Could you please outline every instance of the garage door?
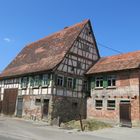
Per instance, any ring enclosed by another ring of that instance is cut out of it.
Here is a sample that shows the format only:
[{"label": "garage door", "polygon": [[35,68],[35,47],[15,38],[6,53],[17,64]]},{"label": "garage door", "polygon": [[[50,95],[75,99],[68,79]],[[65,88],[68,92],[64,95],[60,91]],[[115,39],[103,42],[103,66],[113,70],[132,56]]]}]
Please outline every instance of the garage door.
[{"label": "garage door", "polygon": [[2,108],[3,114],[8,115],[14,115],[15,111],[16,104],[16,100],[18,93],[18,89],[5,89],[4,91],[4,95]]}]

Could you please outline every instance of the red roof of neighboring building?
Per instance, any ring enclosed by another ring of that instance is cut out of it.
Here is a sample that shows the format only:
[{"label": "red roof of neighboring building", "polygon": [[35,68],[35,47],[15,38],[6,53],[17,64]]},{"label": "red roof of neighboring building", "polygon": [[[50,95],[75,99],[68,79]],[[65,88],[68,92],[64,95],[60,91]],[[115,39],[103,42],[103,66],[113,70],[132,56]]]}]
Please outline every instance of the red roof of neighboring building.
[{"label": "red roof of neighboring building", "polygon": [[57,66],[63,59],[67,52],[71,47],[75,40],[78,36],[84,27],[89,21],[90,20],[85,20],[82,22],[66,28],[60,31],[46,37],[35,42],[30,44],[23,49],[17,56],[7,67],[2,73],[0,76],[0,78],[15,76],[30,73],[50,70]]},{"label": "red roof of neighboring building", "polygon": [[140,66],[140,51],[135,51],[137,52],[132,52],[124,54],[117,55],[106,57],[104,57],[100,59],[99,60],[96,64],[91,67],[87,73],[88,74],[94,74],[98,73],[109,72],[123,70],[132,69],[139,68]]}]

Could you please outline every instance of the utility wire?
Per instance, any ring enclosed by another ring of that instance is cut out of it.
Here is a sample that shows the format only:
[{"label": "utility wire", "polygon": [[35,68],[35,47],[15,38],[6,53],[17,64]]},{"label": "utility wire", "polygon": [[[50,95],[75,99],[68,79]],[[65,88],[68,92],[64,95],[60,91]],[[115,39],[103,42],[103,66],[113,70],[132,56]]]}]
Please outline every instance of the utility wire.
[{"label": "utility wire", "polygon": [[105,45],[101,43],[97,42],[98,45],[100,46],[108,49],[118,53],[121,54],[122,54],[124,53],[120,51],[107,46],[108,45]]}]

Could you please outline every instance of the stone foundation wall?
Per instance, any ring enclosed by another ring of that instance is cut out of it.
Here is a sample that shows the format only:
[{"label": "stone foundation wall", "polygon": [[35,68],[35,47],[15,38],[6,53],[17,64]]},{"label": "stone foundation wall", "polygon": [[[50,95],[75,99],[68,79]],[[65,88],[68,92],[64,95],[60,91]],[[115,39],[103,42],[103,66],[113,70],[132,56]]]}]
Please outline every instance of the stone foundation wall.
[{"label": "stone foundation wall", "polygon": [[22,116],[25,118],[34,119],[41,119],[42,115],[41,105],[37,105],[36,106],[35,101],[37,97],[38,96],[33,96],[25,95],[27,96],[23,96],[23,112]]},{"label": "stone foundation wall", "polygon": [[52,119],[53,120],[59,119],[60,124],[62,122],[66,122],[72,120],[78,120],[79,118],[79,114],[83,117],[81,118],[86,118],[86,99],[80,98],[65,97],[61,96],[54,96],[52,99],[53,106]]}]

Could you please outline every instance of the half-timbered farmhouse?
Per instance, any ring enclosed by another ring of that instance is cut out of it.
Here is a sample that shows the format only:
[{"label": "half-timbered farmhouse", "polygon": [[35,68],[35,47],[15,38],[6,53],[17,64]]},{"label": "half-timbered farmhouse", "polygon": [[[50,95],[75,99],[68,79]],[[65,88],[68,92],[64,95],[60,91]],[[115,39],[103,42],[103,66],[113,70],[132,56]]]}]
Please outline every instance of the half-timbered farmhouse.
[{"label": "half-timbered farmhouse", "polygon": [[84,75],[87,70],[99,59],[99,55],[92,29],[89,19],[70,27],[66,27],[62,30],[30,44],[25,47],[17,56],[5,69],[0,76],[0,82],[1,112],[6,115],[15,115],[21,117],[36,119],[47,119],[52,122],[58,120],[62,122],[74,119],[78,119],[80,114],[84,118],[86,118],[86,96],[88,92],[87,80]]},{"label": "half-timbered farmhouse", "polygon": [[87,115],[89,118],[94,117],[92,118],[97,118],[103,120],[110,121],[123,125],[132,126],[139,125],[140,123],[140,51],[135,51],[137,52],[132,52],[130,53],[113,56],[102,58],[94,65],[92,67],[87,73],[88,77],[90,78],[91,88],[91,97],[87,99]]},{"label": "half-timbered farmhouse", "polygon": [[69,27],[66,27],[62,30],[37,41],[27,45],[5,69],[0,75],[0,113],[7,115],[14,115],[20,117],[35,119],[45,119],[52,123],[65,122],[74,119],[79,119],[79,117],[86,118],[94,118],[117,123],[123,125],[132,126],[140,124],[140,51],[133,52],[119,55],[101,58],[100,57],[91,25],[90,20],[83,20],[85,21]]}]

